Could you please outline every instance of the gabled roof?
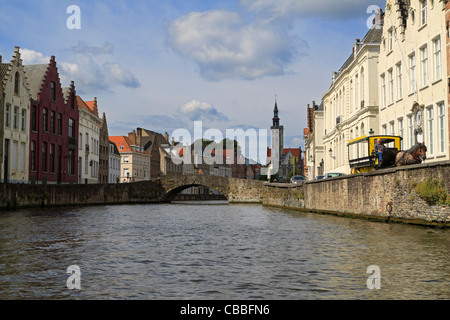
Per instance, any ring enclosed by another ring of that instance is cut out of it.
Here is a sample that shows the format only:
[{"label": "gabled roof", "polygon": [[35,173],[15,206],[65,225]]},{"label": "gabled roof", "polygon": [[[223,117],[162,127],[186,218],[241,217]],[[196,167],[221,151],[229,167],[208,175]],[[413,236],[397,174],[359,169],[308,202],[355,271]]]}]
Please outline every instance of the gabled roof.
[{"label": "gabled roof", "polygon": [[95,113],[93,109],[89,106],[88,102],[85,102],[81,97],[77,95],[77,99],[78,107],[83,109],[89,112],[98,117],[98,114]]},{"label": "gabled roof", "polygon": [[112,142],[116,145],[119,151],[119,153],[131,153],[129,152],[140,154],[148,155],[148,153],[144,151],[141,152],[136,150],[131,147],[135,145],[128,137],[124,136],[110,136],[109,139]]},{"label": "gabled roof", "polygon": [[27,79],[28,86],[30,90],[31,96],[34,100],[37,100],[38,93],[40,92],[41,86],[45,77],[47,71],[49,67],[49,64],[39,64],[37,65],[25,65],[24,67],[25,75]]},{"label": "gabled roof", "polygon": [[[290,152],[294,155],[293,156],[299,159],[301,159],[301,148],[285,148],[283,151],[283,155],[284,155]],[[271,158],[271,153],[272,149],[268,148],[267,157]]]}]

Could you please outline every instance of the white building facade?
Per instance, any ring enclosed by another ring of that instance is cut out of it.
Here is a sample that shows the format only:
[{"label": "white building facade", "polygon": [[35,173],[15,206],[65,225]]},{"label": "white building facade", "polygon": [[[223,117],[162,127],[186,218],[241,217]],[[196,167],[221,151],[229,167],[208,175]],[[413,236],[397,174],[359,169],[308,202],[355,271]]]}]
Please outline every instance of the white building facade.
[{"label": "white building facade", "polygon": [[110,141],[109,146],[109,182],[110,184],[120,182],[121,166],[121,157],[117,147],[112,141]]},{"label": "white building facade", "polygon": [[[317,141],[317,146],[322,147],[321,154],[314,155],[315,165],[319,165],[323,155],[323,173],[337,172],[346,174],[350,173],[349,159],[347,145],[348,141],[368,134],[379,127],[378,118],[379,107],[378,100],[378,76],[377,69],[381,39],[382,29],[374,25],[362,40],[357,39],[354,45],[353,52],[338,72],[333,72],[333,79],[330,89],[323,95],[323,127],[317,124],[316,135],[322,134],[323,141]],[[317,122],[321,120],[322,114],[317,114]]]},{"label": "white building facade", "polygon": [[381,49],[378,69],[380,88],[380,125],[379,130],[381,134],[398,135],[403,136],[403,144],[402,149],[408,149],[417,143],[424,143],[427,147],[427,162],[431,162],[449,160],[448,139],[448,110],[446,70],[447,66],[446,41],[447,29],[445,21],[445,1],[439,0],[412,0],[407,4],[403,1],[388,0],[386,6]]},{"label": "white building facade", "polygon": [[26,74],[22,62],[19,47],[15,47],[14,54],[10,63],[1,65],[6,72],[0,82],[3,87],[4,96],[3,109],[4,114],[3,135],[3,156],[1,164],[1,182],[7,181],[11,183],[29,183],[29,151],[30,147],[29,143],[30,129],[30,107],[31,95],[26,82]]},{"label": "white building facade", "polygon": [[99,160],[99,154],[100,150],[99,148],[100,130],[101,120],[95,112],[77,95],[77,101],[79,109],[79,184],[98,184]]}]

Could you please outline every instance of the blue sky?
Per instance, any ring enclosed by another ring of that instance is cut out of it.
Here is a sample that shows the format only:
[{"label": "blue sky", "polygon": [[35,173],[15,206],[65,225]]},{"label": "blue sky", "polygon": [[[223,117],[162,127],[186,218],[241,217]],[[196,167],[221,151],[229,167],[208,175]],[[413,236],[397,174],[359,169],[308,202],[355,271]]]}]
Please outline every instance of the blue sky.
[{"label": "blue sky", "polygon": [[[330,86],[332,71],[338,70],[351,53],[353,42],[367,33],[368,7],[374,5],[384,8],[385,0],[223,0],[219,1],[197,0],[114,0],[102,1],[20,0],[14,1],[0,0],[0,53],[5,61],[10,59],[16,46],[20,46],[25,64],[46,63],[53,54],[56,58],[64,87],[74,80],[79,95],[87,102],[97,96],[100,112],[106,112],[110,135],[124,135],[139,127],[170,134],[177,128],[192,129],[194,120],[203,120],[203,128],[216,128],[224,131],[228,128],[241,128],[270,129],[276,95],[280,112],[281,123],[285,128],[285,146],[297,147],[302,144],[303,129],[306,125],[306,105],[315,101],[319,104],[322,96]],[[78,5],[81,11],[81,30],[68,30],[66,22],[71,15],[66,12],[69,5]]]}]

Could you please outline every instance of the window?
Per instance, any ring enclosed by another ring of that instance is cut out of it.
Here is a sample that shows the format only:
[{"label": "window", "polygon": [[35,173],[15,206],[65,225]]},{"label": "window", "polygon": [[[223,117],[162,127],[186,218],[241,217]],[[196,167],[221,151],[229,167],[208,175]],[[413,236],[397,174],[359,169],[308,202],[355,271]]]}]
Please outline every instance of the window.
[{"label": "window", "polygon": [[365,127],[363,122],[361,125],[361,136],[364,136],[365,134]]},{"label": "window", "polygon": [[428,150],[431,156],[432,155],[434,154],[434,126],[433,128],[434,120],[434,111],[433,106],[431,106],[427,108],[427,124],[428,142]]},{"label": "window", "polygon": [[441,55],[441,40],[440,36],[434,40],[433,43],[433,50],[434,70],[434,80],[438,80],[442,78],[442,74]]},{"label": "window", "polygon": [[42,149],[42,170],[43,172],[47,172],[47,142],[43,142]]},{"label": "window", "polygon": [[382,74],[381,77],[381,96],[382,106],[385,107],[386,107],[387,104],[386,99],[386,83],[385,74]]},{"label": "window", "polygon": [[14,86],[14,92],[15,94],[19,94],[20,79],[20,75],[19,72],[17,72],[15,73]]},{"label": "window", "polygon": [[14,117],[13,121],[14,119],[13,125],[14,129],[18,129],[19,125],[19,107],[15,106],[17,107],[14,107]]},{"label": "window", "polygon": [[[404,138],[404,129],[403,118],[399,118],[398,121],[398,133],[400,137]],[[400,143],[401,149],[403,149],[403,145],[404,143],[402,139]]]},{"label": "window", "polygon": [[75,173],[75,151],[73,149],[69,149],[68,163],[69,175],[74,175]]},{"label": "window", "polygon": [[32,131],[36,131],[37,118],[35,117],[37,117],[37,113],[36,106],[32,106],[32,116],[31,121]]},{"label": "window", "polygon": [[124,158],[123,162],[125,163],[129,163],[129,157],[128,156],[124,156],[123,160]]},{"label": "window", "polygon": [[54,167],[54,154],[55,146],[54,144],[50,144],[49,157],[50,164],[49,167],[51,173],[53,173],[55,172]]},{"label": "window", "polygon": [[79,133],[79,149],[82,150],[82,146],[83,142],[82,144],[83,137],[83,134],[81,133]]},{"label": "window", "polygon": [[88,174],[89,162],[88,157],[89,156],[85,155],[85,173],[86,175]]},{"label": "window", "polygon": [[43,130],[46,131],[47,131],[47,123],[48,121],[47,116],[48,118],[47,112],[48,112],[46,108],[44,108],[43,111]]},{"label": "window", "polygon": [[427,23],[427,0],[422,0],[421,3],[421,24],[424,25]]},{"label": "window", "polygon": [[68,134],[70,138],[75,138],[75,120],[74,120],[70,118],[69,119],[69,130]]},{"label": "window", "polygon": [[11,106],[8,104],[6,104],[5,113],[5,125],[6,127],[10,127],[10,120]]},{"label": "window", "polygon": [[420,49],[421,55],[421,75],[422,87],[424,87],[428,85],[428,53],[427,46],[425,46]]},{"label": "window", "polygon": [[36,143],[35,141],[31,141],[30,150],[30,166],[31,171],[36,171]]},{"label": "window", "polygon": [[402,99],[403,97],[403,90],[402,75],[402,67],[401,63],[399,63],[396,65],[397,77],[397,99]]},{"label": "window", "polygon": [[414,93],[416,90],[417,85],[416,82],[416,57],[414,53],[409,56],[410,78],[410,93]]},{"label": "window", "polygon": [[55,112],[53,111],[51,111],[50,125],[50,129],[51,133],[55,134]]},{"label": "window", "polygon": [[389,104],[393,103],[394,101],[394,86],[393,71],[391,68],[389,71],[388,69],[388,73],[389,89]]},{"label": "window", "polygon": [[24,109],[22,109],[21,114],[21,129],[22,131],[26,131],[26,110]]},{"label": "window", "polygon": [[408,148],[410,148],[415,144],[414,133],[413,117],[414,116],[410,115],[407,117],[408,121]]},{"label": "window", "polygon": [[445,130],[445,106],[444,102],[442,102],[438,104],[438,122],[439,146],[439,150],[440,154],[445,153],[445,140],[446,142],[445,135],[446,137]]},{"label": "window", "polygon": [[54,82],[51,82],[51,97],[52,101],[55,101],[56,99],[56,87]]},{"label": "window", "polygon": [[385,124],[383,125],[382,126],[382,133],[383,135],[387,135],[387,125]]},{"label": "window", "polygon": [[62,115],[60,114],[58,114],[58,135],[62,136]]},{"label": "window", "polygon": [[394,136],[395,134],[395,124],[393,120],[392,123],[391,121],[389,125],[390,129],[390,135]]},{"label": "window", "polygon": [[353,81],[350,81],[350,99],[349,97],[350,101],[350,114],[353,110],[353,92],[354,90],[353,85]]}]

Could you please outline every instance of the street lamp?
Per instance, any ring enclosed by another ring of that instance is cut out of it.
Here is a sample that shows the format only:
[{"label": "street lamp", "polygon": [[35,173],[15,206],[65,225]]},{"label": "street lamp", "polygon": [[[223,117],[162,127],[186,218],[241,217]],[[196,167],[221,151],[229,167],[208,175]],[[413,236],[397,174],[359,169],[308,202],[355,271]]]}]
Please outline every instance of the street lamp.
[{"label": "street lamp", "polygon": [[331,155],[333,154],[333,151],[330,147],[329,154],[330,152],[330,156],[332,159],[336,159],[336,156]]},{"label": "street lamp", "polygon": [[369,135],[374,135],[375,132],[374,132],[372,128],[371,128],[369,132]]}]

